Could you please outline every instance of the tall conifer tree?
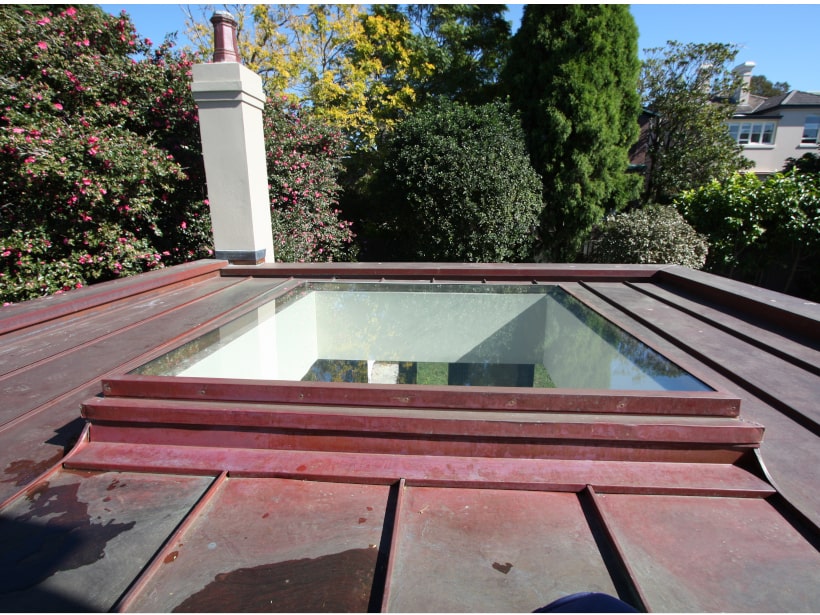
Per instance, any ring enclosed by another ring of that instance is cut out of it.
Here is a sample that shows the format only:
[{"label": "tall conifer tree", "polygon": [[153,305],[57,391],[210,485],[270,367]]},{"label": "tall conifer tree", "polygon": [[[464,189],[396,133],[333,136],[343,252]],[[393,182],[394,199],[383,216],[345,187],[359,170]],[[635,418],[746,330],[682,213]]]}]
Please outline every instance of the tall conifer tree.
[{"label": "tall conifer tree", "polygon": [[504,75],[514,107],[520,111],[532,162],[543,181],[542,239],[544,243],[541,258],[556,261],[573,261],[588,231],[607,211],[620,209],[638,194],[638,178],[628,174],[628,150],[638,137],[637,119],[640,109],[638,83],[640,66],[637,51],[638,30],[627,5],[554,5],[542,4],[525,7],[520,29],[513,38],[511,54]]}]

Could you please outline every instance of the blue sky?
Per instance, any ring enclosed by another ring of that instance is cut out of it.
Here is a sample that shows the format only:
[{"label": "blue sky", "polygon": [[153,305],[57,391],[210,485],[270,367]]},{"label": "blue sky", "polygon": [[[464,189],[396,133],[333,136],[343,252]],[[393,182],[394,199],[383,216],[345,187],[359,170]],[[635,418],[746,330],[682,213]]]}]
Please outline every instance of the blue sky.
[{"label": "blue sky", "polygon": [[[753,74],[764,75],[772,81],[787,81],[793,89],[820,93],[820,4],[811,3],[797,4],[705,4],[632,4],[631,10],[639,29],[639,49],[664,46],[668,40],[697,43],[714,42],[733,43],[740,46],[737,62],[753,61],[757,64]],[[179,31],[179,43],[184,43],[184,14],[180,4],[102,4],[103,9],[110,13],[117,14],[124,9],[131,15],[139,34],[156,42],[161,41],[168,32]],[[516,23],[520,18],[523,5],[510,5],[510,18]]]}]

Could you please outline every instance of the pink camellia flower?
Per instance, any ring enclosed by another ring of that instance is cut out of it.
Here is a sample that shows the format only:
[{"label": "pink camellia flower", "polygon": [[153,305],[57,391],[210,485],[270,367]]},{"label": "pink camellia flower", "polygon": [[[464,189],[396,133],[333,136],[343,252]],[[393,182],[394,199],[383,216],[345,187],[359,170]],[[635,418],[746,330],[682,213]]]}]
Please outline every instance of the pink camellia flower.
[{"label": "pink camellia flower", "polygon": [[37,25],[47,25],[49,22],[50,24],[50,19],[48,17],[44,17],[35,23],[37,23]]},{"label": "pink camellia flower", "polygon": [[31,164],[35,162],[36,160],[37,159],[33,156],[28,156],[24,161],[25,164]]},{"label": "pink camellia flower", "polygon": [[64,15],[71,17],[73,17],[76,13],[77,12],[75,8],[74,7],[70,7],[64,11]]},{"label": "pink camellia flower", "polygon": [[36,46],[42,50],[46,50],[48,47],[47,43],[43,41],[39,41]]},{"label": "pink camellia flower", "polygon": [[60,103],[54,103],[53,106],[56,110],[63,110],[63,105]]},{"label": "pink camellia flower", "polygon": [[185,229],[187,228],[187,223],[184,221],[182,221],[180,225],[180,228]]}]

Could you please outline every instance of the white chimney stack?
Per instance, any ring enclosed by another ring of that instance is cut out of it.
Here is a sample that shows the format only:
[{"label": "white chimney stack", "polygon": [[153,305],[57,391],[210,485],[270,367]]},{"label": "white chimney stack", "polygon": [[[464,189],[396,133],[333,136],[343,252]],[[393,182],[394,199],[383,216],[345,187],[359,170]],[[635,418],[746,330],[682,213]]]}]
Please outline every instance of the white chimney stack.
[{"label": "white chimney stack", "polygon": [[253,265],[274,261],[273,244],[262,113],[266,99],[260,76],[242,66],[237,46],[235,19],[229,13],[222,11],[214,14],[211,20],[215,29],[215,50],[213,63],[194,65],[192,92],[198,107],[204,162],[213,229],[215,258],[228,260],[232,264]]},{"label": "white chimney stack", "polygon": [[738,105],[745,105],[749,103],[749,98],[751,86],[752,71],[756,65],[755,62],[749,61],[735,67],[732,71],[741,76],[741,83],[737,92],[736,97]]}]

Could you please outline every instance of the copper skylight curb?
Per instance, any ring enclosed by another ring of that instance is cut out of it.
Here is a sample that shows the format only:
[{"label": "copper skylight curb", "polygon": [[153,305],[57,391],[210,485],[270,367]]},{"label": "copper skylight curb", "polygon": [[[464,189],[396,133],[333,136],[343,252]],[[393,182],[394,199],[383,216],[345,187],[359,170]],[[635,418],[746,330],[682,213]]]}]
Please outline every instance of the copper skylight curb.
[{"label": "copper skylight curb", "polygon": [[473,387],[306,382],[128,375],[105,377],[102,382],[102,390],[105,396],[121,397],[253,402],[429,408],[455,408],[515,411],[606,412],[630,414],[657,414],[738,417],[740,410],[740,399],[721,391],[645,391],[558,389],[539,389],[512,387]]}]

